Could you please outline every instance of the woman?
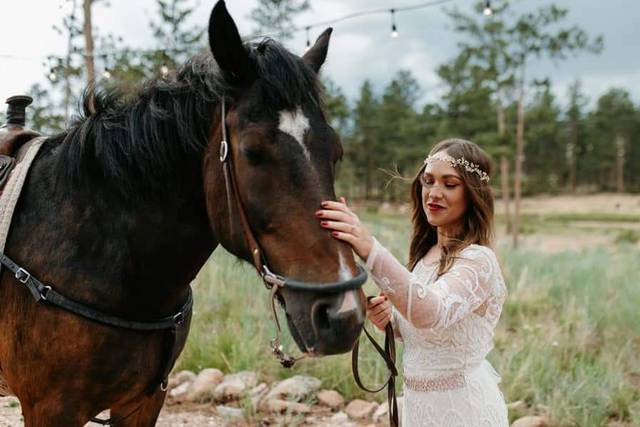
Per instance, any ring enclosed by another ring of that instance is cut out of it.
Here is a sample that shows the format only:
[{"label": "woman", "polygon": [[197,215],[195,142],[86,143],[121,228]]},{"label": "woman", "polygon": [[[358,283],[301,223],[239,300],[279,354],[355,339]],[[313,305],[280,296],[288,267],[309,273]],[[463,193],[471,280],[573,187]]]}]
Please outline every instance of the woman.
[{"label": "woman", "polygon": [[324,202],[316,215],[335,238],[349,243],[360,258],[364,260],[373,279],[382,291],[381,295],[372,299],[367,308],[367,316],[381,330],[390,320],[405,346],[403,359],[404,379],[404,399],[403,422],[404,427],[426,426],[443,427],[508,426],[506,405],[498,386],[499,377],[485,358],[493,346],[493,335],[506,295],[506,288],[497,259],[492,249],[493,196],[489,185],[490,161],[485,152],[472,142],[456,139],[439,142],[433,149],[412,184],[413,214],[413,232],[407,269],[373,237],[346,204],[345,200]]}]

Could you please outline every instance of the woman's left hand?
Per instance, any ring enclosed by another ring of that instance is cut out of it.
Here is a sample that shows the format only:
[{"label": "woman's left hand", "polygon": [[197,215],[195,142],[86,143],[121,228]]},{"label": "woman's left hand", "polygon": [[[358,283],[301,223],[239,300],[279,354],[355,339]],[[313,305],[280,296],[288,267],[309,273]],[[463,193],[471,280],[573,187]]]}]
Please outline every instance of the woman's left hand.
[{"label": "woman's left hand", "polygon": [[322,209],[316,212],[316,217],[320,219],[320,225],[324,228],[331,230],[331,235],[336,238],[350,244],[358,256],[365,261],[369,255],[373,246],[374,242],[373,238],[368,230],[360,221],[358,217],[346,204],[346,200],[342,196],[340,201],[326,201],[321,203]]}]

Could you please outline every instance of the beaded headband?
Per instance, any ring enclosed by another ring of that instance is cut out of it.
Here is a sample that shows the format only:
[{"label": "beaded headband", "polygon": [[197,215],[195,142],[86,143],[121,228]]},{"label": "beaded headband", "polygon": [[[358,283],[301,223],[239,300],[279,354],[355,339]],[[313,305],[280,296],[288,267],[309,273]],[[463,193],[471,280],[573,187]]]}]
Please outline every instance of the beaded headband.
[{"label": "beaded headband", "polygon": [[445,153],[441,151],[427,157],[424,161],[425,165],[430,163],[435,160],[443,161],[449,163],[453,168],[459,167],[463,167],[468,172],[475,173],[479,176],[481,181],[489,181],[490,179],[489,175],[484,171],[480,167],[474,163],[470,162],[463,157],[455,159]]}]

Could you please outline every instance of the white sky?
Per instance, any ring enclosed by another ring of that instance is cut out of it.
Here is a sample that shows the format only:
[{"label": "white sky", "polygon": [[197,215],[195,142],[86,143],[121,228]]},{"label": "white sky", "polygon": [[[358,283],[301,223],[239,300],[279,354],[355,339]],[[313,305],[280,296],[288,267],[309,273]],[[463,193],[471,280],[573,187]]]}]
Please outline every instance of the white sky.
[{"label": "white sky", "polygon": [[[399,69],[409,69],[422,85],[422,101],[437,101],[442,87],[435,72],[437,66],[453,56],[458,38],[450,29],[450,20],[443,12],[443,5],[429,8],[397,13],[396,17],[400,38],[389,38],[390,18],[387,13],[354,18],[335,25],[327,62],[322,70],[340,86],[350,99],[355,98],[364,79],[369,78],[379,92]],[[556,4],[570,9],[567,23],[580,25],[592,35],[603,34],[605,39],[605,51],[600,55],[582,54],[577,58],[557,64],[545,60],[536,62],[531,68],[530,77],[550,77],[555,93],[564,99],[567,86],[578,77],[582,80],[584,89],[592,102],[609,87],[616,86],[628,89],[637,103],[640,98],[640,26],[636,24],[640,13],[640,3],[636,0],[555,0]],[[62,19],[69,7],[66,0],[1,0],[0,13],[3,17],[0,27],[0,108],[4,108],[3,100],[11,95],[26,92],[33,83],[44,82],[48,67],[43,66],[47,54],[65,55],[66,39],[52,29],[52,25],[61,25]],[[94,27],[99,33],[121,35],[128,46],[136,48],[151,47],[153,42],[148,22],[156,14],[154,0],[110,0],[111,7],[107,8],[99,3],[94,7]],[[418,0],[311,0],[312,10],[296,19],[299,26],[331,19],[357,11],[417,4]],[[242,34],[250,34],[254,24],[248,19],[249,12],[256,5],[256,0],[227,0],[227,6]],[[206,27],[214,0],[200,0],[192,23]],[[526,11],[550,2],[545,0],[514,0],[513,10]],[[300,55],[305,48],[305,33],[300,31],[287,46]],[[454,5],[471,13],[474,0],[452,0],[447,7]],[[312,42],[323,29],[317,28],[311,31]]]}]

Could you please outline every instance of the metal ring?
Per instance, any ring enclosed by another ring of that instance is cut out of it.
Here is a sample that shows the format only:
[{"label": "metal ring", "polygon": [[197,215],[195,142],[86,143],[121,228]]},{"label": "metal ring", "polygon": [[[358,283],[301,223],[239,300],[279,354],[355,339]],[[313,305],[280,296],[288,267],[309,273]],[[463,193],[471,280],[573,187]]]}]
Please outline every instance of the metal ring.
[{"label": "metal ring", "polygon": [[226,160],[228,153],[228,144],[226,140],[222,140],[221,142],[220,151],[220,161],[223,162]]}]

